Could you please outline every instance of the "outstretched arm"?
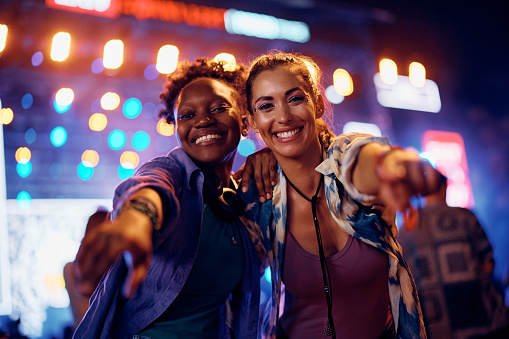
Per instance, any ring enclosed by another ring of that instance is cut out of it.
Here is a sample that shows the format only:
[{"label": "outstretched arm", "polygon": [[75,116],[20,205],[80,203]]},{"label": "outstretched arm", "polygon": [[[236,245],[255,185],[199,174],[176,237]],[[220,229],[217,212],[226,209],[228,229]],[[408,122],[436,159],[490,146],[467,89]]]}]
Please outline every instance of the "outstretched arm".
[{"label": "outstretched arm", "polygon": [[[163,210],[162,201],[158,193],[150,188],[143,188],[136,192],[125,202],[115,219],[105,221],[85,235],[77,254],[74,267],[77,279],[77,287],[79,292],[86,296],[91,295],[102,277],[113,263],[123,254],[129,269],[128,276],[122,289],[124,296],[130,297],[144,279],[148,270],[152,256],[152,240],[154,228],[160,228],[163,221]],[[134,200],[142,203],[133,203]]]},{"label": "outstretched arm", "polygon": [[386,145],[381,145],[377,143],[370,143],[362,147],[358,156],[357,163],[353,169],[352,176],[353,184],[361,193],[373,195],[377,195],[382,203],[398,210],[403,211],[411,207],[410,202],[411,197],[417,195],[428,195],[438,189],[439,179],[438,173],[427,160],[420,158],[416,152],[399,148],[392,148]]}]

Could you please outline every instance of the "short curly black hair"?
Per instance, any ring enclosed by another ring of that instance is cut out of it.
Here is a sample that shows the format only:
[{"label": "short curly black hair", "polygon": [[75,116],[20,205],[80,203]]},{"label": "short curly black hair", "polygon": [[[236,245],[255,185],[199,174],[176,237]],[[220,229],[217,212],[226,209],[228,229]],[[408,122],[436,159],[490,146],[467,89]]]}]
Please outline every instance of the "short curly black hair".
[{"label": "short curly black hair", "polygon": [[247,114],[246,102],[242,95],[247,77],[247,71],[245,65],[237,63],[233,66],[223,61],[215,61],[204,58],[198,58],[193,62],[186,60],[179,63],[177,70],[168,76],[163,92],[159,96],[162,102],[166,107],[159,112],[159,118],[165,118],[169,124],[175,123],[173,111],[176,100],[184,87],[195,80],[202,78],[209,78],[216,79],[222,82],[226,85],[235,89],[238,96],[238,103],[241,110],[241,117],[244,118]]}]

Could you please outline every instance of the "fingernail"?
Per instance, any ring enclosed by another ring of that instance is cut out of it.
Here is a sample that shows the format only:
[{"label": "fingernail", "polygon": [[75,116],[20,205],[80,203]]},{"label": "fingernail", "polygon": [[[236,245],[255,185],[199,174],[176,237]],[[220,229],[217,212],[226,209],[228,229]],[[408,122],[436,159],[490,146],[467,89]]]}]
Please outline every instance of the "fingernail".
[{"label": "fingernail", "polygon": [[247,192],[247,187],[246,186],[242,186],[242,192],[245,192],[243,193]]},{"label": "fingernail", "polygon": [[264,201],[265,203],[265,199],[266,200],[264,196],[259,196],[259,201],[263,203]]},{"label": "fingernail", "polygon": [[266,195],[267,200],[270,200],[271,199],[271,195],[272,194],[268,193]]}]

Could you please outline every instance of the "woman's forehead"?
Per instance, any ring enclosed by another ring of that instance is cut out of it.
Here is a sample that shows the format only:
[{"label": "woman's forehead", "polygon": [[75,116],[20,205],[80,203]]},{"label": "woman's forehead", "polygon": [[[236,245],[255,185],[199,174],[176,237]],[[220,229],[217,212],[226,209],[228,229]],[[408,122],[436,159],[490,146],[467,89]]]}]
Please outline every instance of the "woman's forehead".
[{"label": "woman's forehead", "polygon": [[176,102],[176,106],[178,106],[184,101],[195,101],[199,98],[215,98],[220,97],[224,98],[228,100],[236,99],[238,95],[237,91],[233,88],[216,79],[208,78],[200,78],[195,80],[194,80],[185,86],[180,93],[178,98]]}]

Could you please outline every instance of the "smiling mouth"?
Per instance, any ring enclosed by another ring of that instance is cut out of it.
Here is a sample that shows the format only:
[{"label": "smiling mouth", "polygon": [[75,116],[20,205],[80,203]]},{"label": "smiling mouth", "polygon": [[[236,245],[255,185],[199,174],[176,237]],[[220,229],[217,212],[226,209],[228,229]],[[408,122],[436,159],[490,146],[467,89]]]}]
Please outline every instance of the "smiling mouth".
[{"label": "smiling mouth", "polygon": [[223,136],[219,134],[208,134],[210,135],[205,135],[198,138],[194,141],[195,144],[199,144],[203,142],[209,141],[209,140],[222,138]]},{"label": "smiling mouth", "polygon": [[296,129],[284,132],[279,133],[275,133],[275,136],[280,139],[289,138],[298,133],[302,130],[302,128],[298,128]]}]

